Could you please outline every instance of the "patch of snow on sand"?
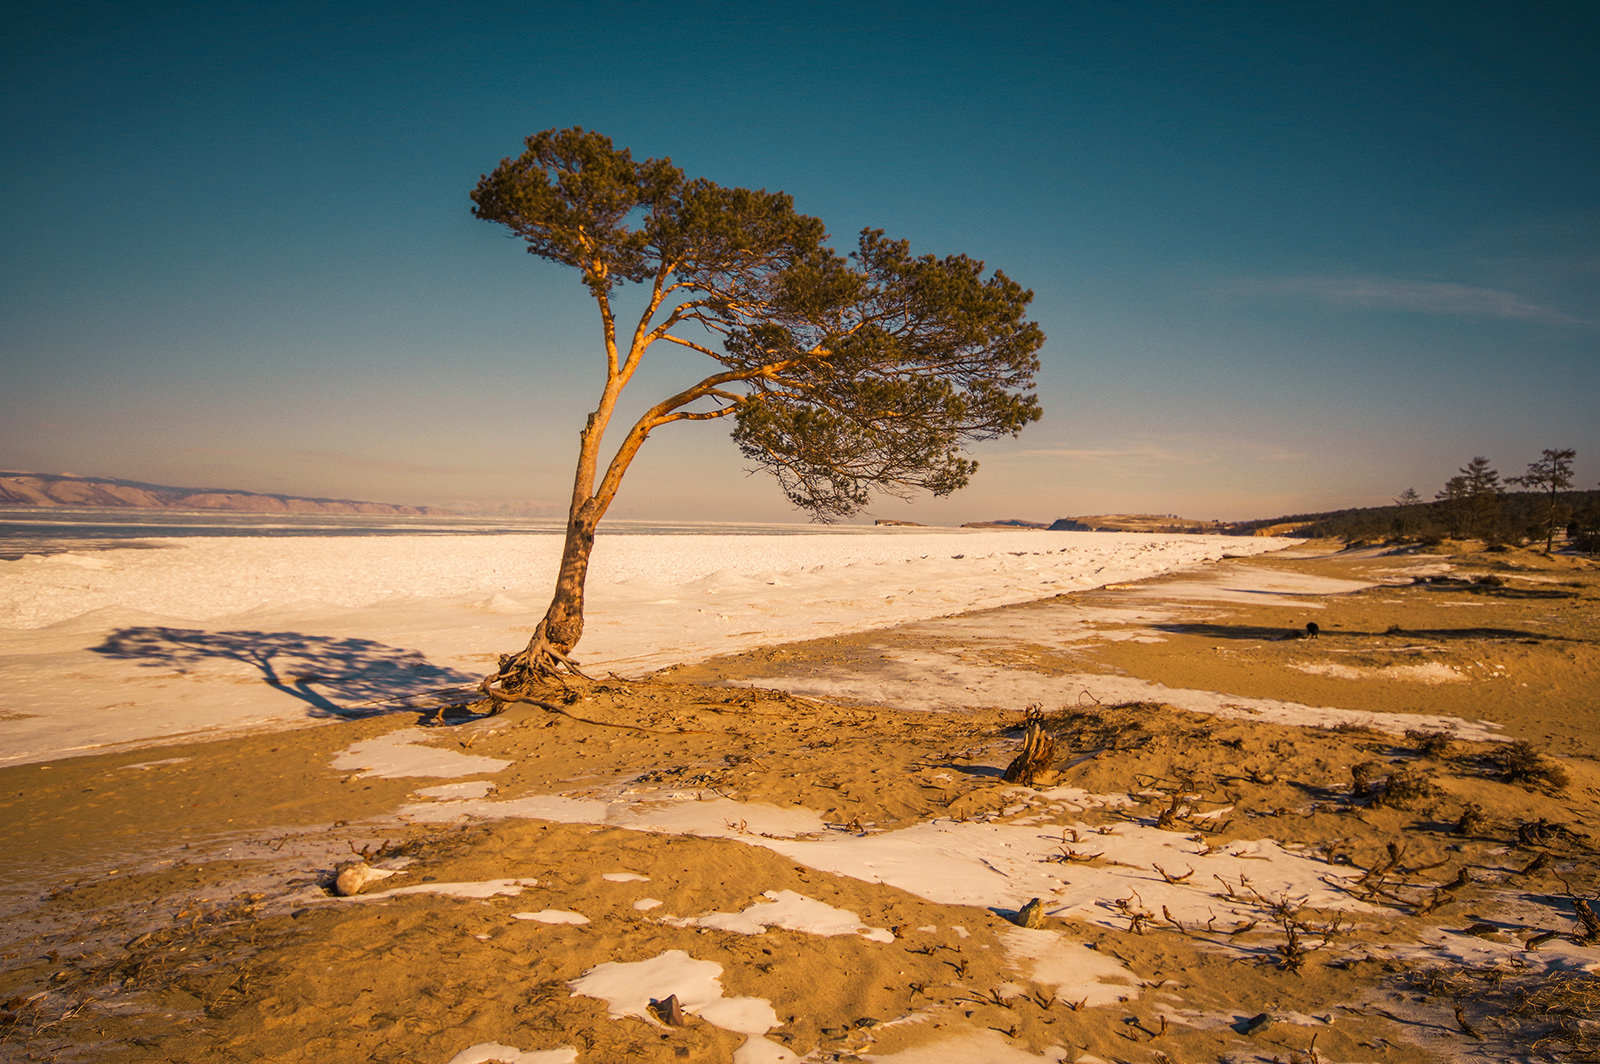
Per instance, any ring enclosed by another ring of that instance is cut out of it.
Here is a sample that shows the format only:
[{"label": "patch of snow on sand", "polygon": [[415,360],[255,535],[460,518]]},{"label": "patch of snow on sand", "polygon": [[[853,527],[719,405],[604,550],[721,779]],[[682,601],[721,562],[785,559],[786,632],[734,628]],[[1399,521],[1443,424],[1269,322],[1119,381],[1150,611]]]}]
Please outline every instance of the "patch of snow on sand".
[{"label": "patch of snow on sand", "polygon": [[446,1064],[576,1064],[578,1057],[577,1050],[572,1047],[561,1047],[553,1050],[525,1052],[497,1043],[481,1043],[461,1051],[451,1058]]},{"label": "patch of snow on sand", "polygon": [[1115,958],[1082,944],[1069,941],[1057,931],[1014,927],[1002,930],[1000,937],[1009,961],[1033,981],[1055,987],[1057,1000],[1092,1007],[1113,1004],[1136,996],[1139,978]]},{"label": "patch of snow on sand", "polygon": [[1303,597],[1349,593],[1375,586],[1374,582],[1342,579],[1290,571],[1224,563],[1205,571],[1151,584],[1138,584],[1112,589],[1128,593],[1129,597],[1168,600],[1197,600],[1243,604],[1291,605],[1300,608],[1324,609],[1326,604],[1304,601]]},{"label": "patch of snow on sand", "polygon": [[[1145,910],[1159,913],[1164,905],[1177,919],[1203,922],[1228,906],[1215,898],[1215,876],[1239,886],[1244,879],[1262,897],[1290,896],[1311,907],[1367,912],[1378,911],[1330,884],[1360,873],[1288,852],[1271,840],[1235,841],[1210,852],[1181,833],[1130,824],[1102,836],[1081,825],[1086,840],[1078,850],[1104,855],[1106,866],[1059,862],[1063,844],[1061,830],[1009,824],[945,821],[863,836],[838,833],[816,840],[749,840],[820,871],[894,886],[937,903],[1017,910],[1036,896],[1044,901],[1048,915],[1068,915],[1107,927],[1125,927],[1129,917],[1114,903],[1136,891]],[[1177,877],[1192,867],[1196,873],[1181,883],[1170,883],[1154,868],[1159,865]]]},{"label": "patch of snow on sand", "polygon": [[731,1064],[800,1064],[801,1059],[781,1044],[765,1037],[752,1035],[733,1053]]},{"label": "patch of snow on sand", "polygon": [[1152,701],[1211,715],[1297,726],[1334,727],[1344,724],[1366,726],[1398,736],[1417,728],[1446,731],[1466,741],[1504,741],[1498,724],[1430,714],[1387,713],[1314,706],[1282,700],[1248,697],[1196,689],[1175,688],[1137,678],[1104,673],[1047,674],[971,662],[957,652],[930,647],[911,652],[884,646],[872,673],[857,673],[842,665],[830,674],[819,669],[795,676],[781,673],[750,676],[728,682],[744,686],[773,688],[815,698],[856,700],[908,709],[936,711],[982,705],[1012,707],[1038,702],[1048,707],[1081,704],[1085,692],[1101,703]]},{"label": "patch of snow on sand", "polygon": [[699,926],[750,935],[761,934],[771,927],[805,932],[824,936],[859,935],[868,940],[885,943],[894,941],[894,935],[886,929],[870,927],[862,923],[855,913],[837,908],[790,890],[763,892],[768,901],[755,903],[738,913],[716,912],[699,917],[667,917],[662,921],[674,927]]},{"label": "patch of snow on sand", "polygon": [[[813,811],[740,803],[729,799],[678,803],[670,820],[630,801],[537,796],[521,799],[407,806],[402,812],[414,822],[434,822],[467,813],[484,818],[525,817],[571,823],[594,823],[634,830],[724,838],[769,849],[816,870],[894,886],[936,903],[1017,909],[1036,896],[1044,900],[1049,915],[1070,915],[1109,927],[1124,927],[1129,917],[1113,903],[1137,891],[1146,910],[1158,913],[1164,905],[1177,919],[1203,922],[1229,907],[1215,898],[1215,876],[1264,897],[1290,896],[1311,907],[1363,912],[1379,912],[1338,888],[1339,881],[1360,875],[1359,869],[1331,865],[1288,851],[1272,840],[1236,840],[1214,850],[1182,833],[1129,823],[1104,836],[1081,824],[1083,852],[1104,855],[1105,865],[1062,864],[1063,827],[1016,823],[935,821],[866,835],[824,830],[821,817]],[[1073,788],[1035,792],[1019,788],[1014,792],[1035,809],[1126,802],[1125,796],[1094,796]],[[758,833],[739,826],[779,815],[788,823],[815,825],[802,833]],[[1155,870],[1158,864],[1176,877],[1192,867],[1196,873],[1175,884]]]},{"label": "patch of snow on sand", "polygon": [[[606,1000],[611,1018],[636,1017],[658,1027],[663,1026],[648,1008],[650,1002],[676,996],[681,1008],[715,1026],[750,1036],[743,1050],[762,1037],[780,1022],[767,999],[750,997],[723,998],[720,982],[723,967],[715,962],[696,960],[681,950],[668,950],[649,960],[634,962],[603,962],[569,983],[574,993]],[[757,1064],[782,1059],[763,1049],[754,1049],[735,1061]],[[769,1043],[775,1051],[783,1047]]]},{"label": "patch of snow on sand", "polygon": [[376,738],[355,743],[337,755],[331,764],[333,768],[343,771],[357,770],[359,775],[382,778],[425,777],[445,778],[499,771],[511,765],[511,761],[464,754],[458,751],[419,744],[432,737],[430,732],[417,728],[406,728]]},{"label": "patch of snow on sand", "polygon": [[827,827],[819,813],[798,807],[783,808],[759,803],[744,803],[721,798],[705,802],[691,799],[665,805],[644,802],[573,798],[560,795],[535,795],[517,799],[412,804],[400,808],[398,816],[413,823],[441,822],[467,816],[494,818],[520,817],[566,823],[591,823],[634,830],[750,841],[757,838],[782,839],[818,834]]},{"label": "patch of snow on sand", "polygon": [[1289,663],[1288,667],[1305,673],[1342,679],[1363,680],[1405,680],[1430,684],[1461,682],[1467,678],[1453,667],[1439,662],[1431,662],[1423,664],[1367,668],[1340,664],[1318,663]]},{"label": "patch of snow on sand", "polygon": [[615,873],[606,873],[602,875],[602,879],[609,882],[625,883],[626,882],[649,882],[651,877],[633,872],[617,872]]},{"label": "patch of snow on sand", "polygon": [[548,924],[560,924],[581,925],[590,923],[589,918],[575,912],[548,909],[537,912],[520,912],[511,914],[514,919],[538,922]]},{"label": "patch of snow on sand", "polygon": [[468,782],[441,785],[432,787],[421,788],[412,793],[420,796],[446,800],[483,798],[494,792],[496,785],[490,781],[472,781]]}]

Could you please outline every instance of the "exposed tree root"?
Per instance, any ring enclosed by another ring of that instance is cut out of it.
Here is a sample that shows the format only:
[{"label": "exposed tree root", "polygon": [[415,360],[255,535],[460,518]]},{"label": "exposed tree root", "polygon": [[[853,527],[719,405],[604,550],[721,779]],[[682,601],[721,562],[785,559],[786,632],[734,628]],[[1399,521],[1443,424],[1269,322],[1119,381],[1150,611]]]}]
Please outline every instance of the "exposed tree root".
[{"label": "exposed tree root", "polygon": [[602,721],[579,716],[572,713],[560,704],[521,694],[495,690],[490,684],[496,677],[487,677],[479,687],[495,704],[494,714],[502,711],[503,706],[511,704],[528,704],[540,707],[548,712],[560,714],[578,722],[595,726],[621,729],[649,734],[668,735],[693,734],[711,734],[706,730],[679,728],[670,731],[616,722]]},{"label": "exposed tree root", "polygon": [[556,685],[569,692],[568,676],[595,683],[595,678],[583,672],[575,661],[547,639],[547,621],[540,621],[527,647],[515,655],[502,655],[498,671],[484,679],[477,687],[493,704],[492,712],[499,713],[505,703],[526,702],[551,708],[551,704],[527,696],[525,692]]}]

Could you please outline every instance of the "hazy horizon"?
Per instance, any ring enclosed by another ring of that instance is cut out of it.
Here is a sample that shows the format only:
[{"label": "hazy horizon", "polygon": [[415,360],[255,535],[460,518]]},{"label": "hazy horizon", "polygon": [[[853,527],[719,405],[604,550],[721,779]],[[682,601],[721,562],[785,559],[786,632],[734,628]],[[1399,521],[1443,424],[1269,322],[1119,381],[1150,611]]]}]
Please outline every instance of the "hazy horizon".
[{"label": "hazy horizon", "polygon": [[[0,335],[7,375],[0,401],[0,465],[162,483],[430,506],[565,510],[578,432],[601,384],[596,315],[580,280],[470,215],[469,190],[533,131],[579,125],[724,185],[785,190],[846,249],[865,225],[911,241],[913,253],[973,255],[1035,291],[1032,314],[1047,335],[1038,392],[1046,416],[1019,437],[976,446],[974,483],[949,499],[881,500],[860,517],[948,524],[1004,517],[1154,512],[1226,521],[1385,503],[1409,486],[1428,498],[1475,454],[1514,476],[1548,447],[1576,448],[1578,488],[1600,482],[1600,151],[1600,10],[1588,5],[1163,3],[887,8],[824,2],[799,9],[470,2],[462,5],[54,5],[15,14],[3,48],[11,165],[0,176]],[[723,429],[675,424],[651,437],[610,513],[612,518],[803,522],[768,477],[750,477]],[[630,388],[625,414],[705,374],[690,358],[664,350]]]}]

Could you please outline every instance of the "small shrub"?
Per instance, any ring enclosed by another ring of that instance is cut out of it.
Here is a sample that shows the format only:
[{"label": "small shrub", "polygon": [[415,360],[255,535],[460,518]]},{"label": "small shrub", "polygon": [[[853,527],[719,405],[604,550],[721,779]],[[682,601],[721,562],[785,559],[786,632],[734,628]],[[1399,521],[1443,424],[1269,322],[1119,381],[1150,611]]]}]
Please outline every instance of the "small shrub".
[{"label": "small shrub", "polygon": [[1376,778],[1384,766],[1381,762],[1369,761],[1355,764],[1351,767],[1352,783],[1351,791],[1352,797],[1358,799],[1368,797],[1376,784]]},{"label": "small shrub", "polygon": [[1331,726],[1324,725],[1322,729],[1336,735],[1351,737],[1378,738],[1382,737],[1383,733],[1374,728],[1370,724],[1347,720]]},{"label": "small shrub", "polygon": [[1450,732],[1442,730],[1412,729],[1405,732],[1405,736],[1419,755],[1431,758],[1441,758],[1447,755],[1453,746],[1454,736]]},{"label": "small shrub", "polygon": [[1441,792],[1431,778],[1406,766],[1389,767],[1383,762],[1369,761],[1352,765],[1352,799],[1365,799],[1374,807],[1404,807],[1415,801],[1438,796]]},{"label": "small shrub", "polygon": [[1490,756],[1497,769],[1499,779],[1504,782],[1546,787],[1557,791],[1565,789],[1569,782],[1569,776],[1561,766],[1545,758],[1526,740],[1515,740]]},{"label": "small shrub", "polygon": [[1391,772],[1382,786],[1369,788],[1371,795],[1371,804],[1375,806],[1401,807],[1426,799],[1438,796],[1442,792],[1430,777],[1407,767],[1401,767]]}]

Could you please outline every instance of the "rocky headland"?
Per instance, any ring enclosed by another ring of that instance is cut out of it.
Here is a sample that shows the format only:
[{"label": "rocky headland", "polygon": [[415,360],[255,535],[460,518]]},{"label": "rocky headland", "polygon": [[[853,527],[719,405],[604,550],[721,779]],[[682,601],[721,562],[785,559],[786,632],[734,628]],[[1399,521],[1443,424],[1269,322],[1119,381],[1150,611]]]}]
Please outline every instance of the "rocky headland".
[{"label": "rocky headland", "polygon": [[347,514],[452,516],[452,511],[438,508],[341,499],[311,498],[225,489],[171,487],[110,478],[56,474],[0,472],[0,505],[51,508],[117,508],[159,510],[207,510],[254,513]]}]

